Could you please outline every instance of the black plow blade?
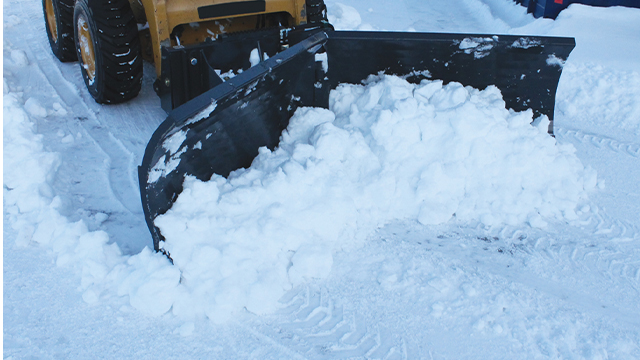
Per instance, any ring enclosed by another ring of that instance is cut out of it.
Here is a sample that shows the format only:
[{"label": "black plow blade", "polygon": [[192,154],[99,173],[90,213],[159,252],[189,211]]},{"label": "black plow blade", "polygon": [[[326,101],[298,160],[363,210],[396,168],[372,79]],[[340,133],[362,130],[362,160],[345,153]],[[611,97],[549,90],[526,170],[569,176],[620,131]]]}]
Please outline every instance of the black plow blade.
[{"label": "black plow blade", "polygon": [[[507,107],[519,111],[532,109],[535,117],[546,114],[553,121],[555,97],[563,63],[576,44],[572,38],[463,34],[373,32],[343,32],[326,30],[291,32],[288,37],[289,47],[282,51],[282,37],[278,31],[261,33],[247,45],[246,39],[231,38],[166,52],[163,57],[163,73],[171,87],[160,92],[165,108],[175,108],[154,134],[147,147],[139,173],[142,202],[148,226],[153,236],[155,249],[160,251],[163,238],[153,221],[157,216],[167,212],[182,191],[185,176],[190,175],[204,181],[209,180],[214,173],[226,177],[234,170],[250,166],[262,145],[272,149],[278,145],[280,136],[297,108],[303,106],[328,107],[330,91],[342,83],[359,84],[370,75],[381,73],[403,76],[414,83],[427,79],[457,82],[480,89],[493,84],[501,90]],[[217,74],[234,69],[233,64],[247,68],[252,47],[271,57],[223,82]]]}]

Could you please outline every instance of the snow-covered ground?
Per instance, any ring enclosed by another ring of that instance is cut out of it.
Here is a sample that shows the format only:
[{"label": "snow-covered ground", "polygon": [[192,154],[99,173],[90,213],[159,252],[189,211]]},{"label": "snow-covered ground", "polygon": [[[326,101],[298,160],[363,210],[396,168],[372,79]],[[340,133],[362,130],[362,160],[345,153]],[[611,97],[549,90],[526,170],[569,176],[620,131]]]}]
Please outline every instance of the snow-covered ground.
[{"label": "snow-covered ground", "polygon": [[640,63],[640,9],[571,7],[554,20],[534,19],[510,0],[476,0],[328,1],[331,22],[339,28],[357,29],[558,35],[575,37],[578,45],[566,63],[556,98],[556,140],[528,124],[532,115],[508,113],[495,89],[480,90],[429,82],[414,86],[394,77],[373,78],[367,86],[344,86],[332,94],[332,110],[306,109],[297,113],[277,152],[263,151],[250,170],[206,183],[191,180],[173,210],[159,220],[176,264],[149,250],[152,245],[140,207],[136,173],[147,141],[165,116],[151,87],[153,68],[147,64],[142,93],[130,103],[116,106],[97,106],[86,91],[76,64],[60,64],[49,51],[39,0],[4,1],[3,89],[4,359],[170,358],[261,359],[484,359],[493,358],[640,359]]}]

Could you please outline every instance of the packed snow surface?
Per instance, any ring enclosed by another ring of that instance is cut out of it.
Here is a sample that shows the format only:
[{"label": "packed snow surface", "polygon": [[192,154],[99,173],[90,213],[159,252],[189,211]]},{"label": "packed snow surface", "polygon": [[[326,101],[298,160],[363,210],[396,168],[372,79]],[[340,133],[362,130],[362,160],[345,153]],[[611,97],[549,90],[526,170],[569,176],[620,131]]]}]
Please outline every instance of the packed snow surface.
[{"label": "packed snow surface", "polygon": [[515,225],[546,226],[546,220],[575,220],[577,206],[596,185],[596,171],[583,167],[572,145],[559,145],[547,134],[548,120],[533,128],[532,111],[517,113],[507,110],[499,90],[492,86],[482,91],[454,83],[443,86],[442,81],[424,81],[417,86],[395,76],[370,77],[367,85],[341,85],[330,95],[330,109],[302,108],[294,114],[277,150],[262,149],[250,168],[236,171],[227,179],[216,175],[207,183],[189,177],[184,190],[170,211],[154,220],[167,240],[164,245],[182,274],[182,285],[190,294],[175,300],[173,313],[201,312],[214,319],[244,308],[257,313],[273,312],[281,295],[293,287],[314,279],[323,279],[330,273],[334,252],[362,244],[375,230],[393,221],[414,219],[425,225],[435,225],[453,221],[468,223],[477,220],[486,226]]}]

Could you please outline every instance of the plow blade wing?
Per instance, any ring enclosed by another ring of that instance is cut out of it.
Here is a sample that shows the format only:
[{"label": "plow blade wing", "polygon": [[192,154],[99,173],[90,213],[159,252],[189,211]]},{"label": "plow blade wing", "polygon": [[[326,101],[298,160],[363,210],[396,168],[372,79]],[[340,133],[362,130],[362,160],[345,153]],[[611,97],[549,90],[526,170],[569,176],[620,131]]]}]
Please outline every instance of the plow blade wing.
[{"label": "plow blade wing", "polygon": [[[170,93],[178,91],[181,95],[180,100],[170,105],[175,108],[156,131],[148,144],[139,173],[142,202],[147,223],[152,234],[156,251],[161,249],[162,234],[153,222],[156,217],[168,211],[182,191],[185,176],[190,175],[204,181],[209,180],[213,174],[227,176],[234,170],[250,166],[262,145],[272,149],[278,145],[281,134],[296,109],[302,106],[328,107],[330,91],[342,83],[360,83],[370,75],[382,72],[405,77],[408,81],[417,83],[424,79],[440,79],[446,83],[454,81],[481,89],[493,84],[501,90],[507,107],[519,111],[531,108],[535,115],[546,115],[553,121],[555,95],[563,63],[575,45],[573,38],[420,33],[366,32],[346,32],[326,30],[291,32],[287,40],[291,46],[280,52],[281,38],[274,34],[257,39],[252,45],[241,45],[240,39],[206,43],[187,49],[178,49],[165,55],[163,61],[172,62],[169,83],[176,87],[165,92],[165,99],[178,99]],[[256,46],[270,57],[223,83],[216,71],[234,69],[231,62],[216,62],[216,54],[225,53],[225,59],[238,58],[249,60],[251,48]]]}]

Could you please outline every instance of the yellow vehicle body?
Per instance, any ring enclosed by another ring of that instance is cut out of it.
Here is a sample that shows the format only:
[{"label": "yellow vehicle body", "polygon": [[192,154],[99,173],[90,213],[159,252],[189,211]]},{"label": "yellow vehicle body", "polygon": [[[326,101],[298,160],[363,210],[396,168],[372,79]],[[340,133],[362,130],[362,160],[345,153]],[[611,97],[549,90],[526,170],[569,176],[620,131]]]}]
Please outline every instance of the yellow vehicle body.
[{"label": "yellow vehicle body", "polygon": [[290,26],[306,24],[307,20],[306,5],[305,0],[269,0],[257,1],[235,0],[130,0],[131,7],[138,23],[144,25],[140,34],[143,51],[146,60],[153,61],[156,66],[156,72],[159,77],[161,73],[160,59],[162,46],[177,46],[195,44],[204,42],[207,38],[212,39],[223,33],[229,33],[253,30],[266,27],[282,25]]}]

